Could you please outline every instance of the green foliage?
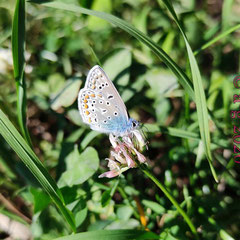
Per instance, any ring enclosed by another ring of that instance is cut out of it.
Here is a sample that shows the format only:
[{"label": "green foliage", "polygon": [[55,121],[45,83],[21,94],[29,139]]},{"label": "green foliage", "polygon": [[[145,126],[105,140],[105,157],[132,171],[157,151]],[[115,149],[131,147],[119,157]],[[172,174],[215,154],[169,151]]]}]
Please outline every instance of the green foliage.
[{"label": "green foliage", "polygon": [[56,111],[57,110],[61,107],[66,107],[71,106],[74,102],[78,94],[81,84],[81,80],[77,78],[72,78],[74,79],[68,79],[70,80],[66,81],[65,85],[56,95],[52,97],[51,106],[52,109]]},{"label": "green foliage", "polygon": [[25,0],[17,0],[16,3],[14,15],[13,19],[12,32],[12,49],[13,63],[14,77],[16,82],[17,98],[17,107],[18,119],[21,131],[24,137],[28,142],[31,146],[30,136],[26,127],[26,87],[24,70],[25,64],[24,54],[25,42]]},{"label": "green foliage", "polygon": [[[233,125],[238,126],[238,121],[232,122],[229,111],[238,109],[237,103],[232,104],[233,94],[240,94],[231,82],[239,72],[239,7],[236,1],[223,1],[222,6],[219,1],[173,0],[110,1],[106,0],[32,1],[0,1],[0,145],[0,213],[15,221],[21,222],[30,230],[34,239],[175,239],[239,239],[239,174],[239,165],[234,163],[232,141]],[[115,179],[98,179],[99,175],[107,170],[107,163],[104,159],[109,157],[110,144],[107,136],[89,129],[82,121],[77,108],[77,97],[79,90],[84,84],[88,70],[96,64],[102,66],[119,91],[131,116],[142,123],[142,130],[147,134],[148,150],[143,153],[149,160],[149,168],[131,169]]]},{"label": "green foliage", "polygon": [[92,240],[98,238],[96,239],[103,240],[116,240],[135,239],[140,239],[138,240],[145,239],[158,239],[158,236],[152,233],[148,232],[132,230],[102,230],[98,231],[85,233],[81,233],[74,235],[66,237],[58,238],[58,240],[76,240],[87,239]]},{"label": "green foliage", "polygon": [[58,185],[61,187],[67,186],[71,187],[75,185],[81,184],[91,177],[98,169],[99,165],[99,161],[97,153],[95,149],[90,147],[86,148],[80,155],[79,153],[76,145],[75,144],[74,150],[67,156],[66,157],[66,171],[62,173],[61,177],[59,180]]},{"label": "green foliage", "polygon": [[29,146],[17,131],[10,121],[9,121],[4,113],[0,109],[0,132],[3,137],[6,141],[12,148],[17,154],[33,174],[39,182],[43,188],[49,195],[59,208],[62,213],[74,231],[75,231],[75,225],[72,219],[71,213],[68,210],[64,205],[64,203],[62,195],[56,184],[44,167],[41,162],[34,153]]}]

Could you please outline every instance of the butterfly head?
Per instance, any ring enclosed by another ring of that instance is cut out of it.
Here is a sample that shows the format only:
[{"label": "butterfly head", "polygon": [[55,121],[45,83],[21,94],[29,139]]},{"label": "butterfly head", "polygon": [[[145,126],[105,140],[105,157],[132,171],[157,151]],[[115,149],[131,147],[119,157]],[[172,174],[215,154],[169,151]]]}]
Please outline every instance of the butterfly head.
[{"label": "butterfly head", "polygon": [[139,122],[137,120],[130,118],[129,120],[129,124],[132,131],[133,130],[139,127]]}]

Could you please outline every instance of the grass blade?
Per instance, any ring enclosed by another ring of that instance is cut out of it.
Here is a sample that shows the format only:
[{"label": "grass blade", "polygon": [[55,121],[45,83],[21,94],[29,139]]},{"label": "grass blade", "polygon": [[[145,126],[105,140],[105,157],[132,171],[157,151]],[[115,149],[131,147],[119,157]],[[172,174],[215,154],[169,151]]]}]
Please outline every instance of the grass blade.
[{"label": "grass blade", "polygon": [[164,186],[149,170],[145,165],[141,164],[140,166],[139,164],[140,169],[145,173],[145,175],[149,177],[158,187],[165,195],[171,202],[176,208],[177,210],[182,216],[188,225],[195,237],[195,239],[199,239],[196,228],[195,227],[191,220],[185,212],[181,207],[176,200]]},{"label": "grass blade", "polygon": [[31,141],[26,125],[26,88],[24,72],[24,68],[25,62],[24,58],[25,36],[25,0],[17,0],[16,2],[12,28],[12,50],[13,60],[14,76],[16,84],[17,96],[17,110],[18,120],[22,134],[31,147]]},{"label": "grass blade", "polygon": [[11,147],[28,168],[36,178],[39,182],[43,188],[49,195],[55,203],[70,226],[75,233],[76,230],[75,225],[72,217],[70,212],[65,206],[64,201],[62,195],[55,182],[49,174],[45,168],[42,163],[35,154],[30,147],[16,129],[4,113],[0,109],[0,133],[6,141]]},{"label": "grass blade", "polygon": [[155,133],[161,133],[159,132],[166,134],[177,137],[189,139],[194,139],[199,141],[200,139],[199,134],[194,132],[182,129],[177,128],[169,127],[160,126],[156,124],[149,124],[145,123],[143,128],[144,128],[146,132]]},{"label": "grass blade", "polygon": [[190,139],[200,140],[199,137],[198,133],[196,133],[188,131],[181,129],[169,127],[167,128],[161,127],[161,132],[171,135],[171,136],[183,138]]},{"label": "grass blade", "polygon": [[159,236],[151,232],[144,231],[138,230],[99,230],[97,231],[93,231],[85,232],[58,238],[54,240],[97,240],[95,239],[102,240],[123,240],[130,239],[128,240],[135,239],[141,240],[146,239],[159,239]]},{"label": "grass blade", "polygon": [[211,40],[207,42],[201,47],[198,50],[194,51],[194,55],[196,55],[203,50],[207,48],[216,42],[222,39],[226,36],[240,28],[240,24],[238,24],[232,27],[215,37]]},{"label": "grass blade", "polygon": [[213,169],[212,161],[212,157],[210,147],[211,142],[210,139],[210,135],[208,117],[208,111],[206,102],[206,98],[200,73],[197,62],[192,51],[190,44],[189,44],[186,36],[174,10],[171,3],[167,0],[162,0],[173,17],[173,18],[177,25],[184,39],[187,50],[192,76],[194,88],[196,104],[198,120],[201,138],[203,142],[204,146],[205,153],[209,163],[211,171],[216,182],[218,182],[217,174],[216,173],[214,167]]},{"label": "grass blade", "polygon": [[[95,16],[105,20],[117,26],[131,35],[143,43],[151,49],[173,72],[178,78],[180,83],[188,93],[191,98],[195,100],[195,95],[193,89],[191,81],[183,71],[159,46],[146,35],[127,22],[119,18],[107,13],[91,10],[77,6],[69,4],[65,4],[57,1],[53,2],[42,3],[41,5],[53,8],[58,9],[89,15]],[[34,3],[39,3],[39,1],[29,1]]]}]

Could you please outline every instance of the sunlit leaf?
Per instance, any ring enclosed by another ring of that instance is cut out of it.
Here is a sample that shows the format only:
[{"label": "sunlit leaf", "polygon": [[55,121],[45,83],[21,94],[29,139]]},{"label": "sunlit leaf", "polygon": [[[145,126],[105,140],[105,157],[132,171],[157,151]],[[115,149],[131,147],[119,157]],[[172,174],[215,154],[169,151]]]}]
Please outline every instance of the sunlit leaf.
[{"label": "sunlit leaf", "polygon": [[71,78],[73,79],[69,79],[65,84],[65,85],[61,91],[56,94],[52,99],[51,104],[51,108],[54,110],[56,110],[60,108],[61,107],[67,107],[73,104],[75,101],[78,95],[79,90],[82,82],[81,81],[79,78]]},{"label": "sunlit leaf", "polygon": [[98,155],[95,149],[91,147],[86,148],[84,152],[80,154],[76,145],[73,151],[66,157],[66,161],[67,169],[61,176],[58,183],[59,186],[62,187],[66,185],[71,187],[71,186],[80,184],[84,182],[92,176],[97,170],[99,166],[99,160]]}]

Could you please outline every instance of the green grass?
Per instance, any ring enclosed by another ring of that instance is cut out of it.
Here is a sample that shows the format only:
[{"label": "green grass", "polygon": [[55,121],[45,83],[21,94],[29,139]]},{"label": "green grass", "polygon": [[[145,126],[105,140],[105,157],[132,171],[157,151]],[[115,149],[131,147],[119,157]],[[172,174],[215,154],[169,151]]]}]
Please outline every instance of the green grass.
[{"label": "green grass", "polygon": [[67,223],[71,226],[72,229],[75,233],[76,229],[75,224],[71,214],[65,205],[63,197],[60,191],[55,182],[49,174],[45,168],[42,163],[31,149],[27,143],[21,136],[16,129],[8,119],[4,113],[0,109],[0,133],[6,141],[12,148],[19,157],[29,169],[35,177],[38,180],[42,187],[49,195],[55,203],[63,215],[66,219]]},{"label": "green grass", "polygon": [[[34,239],[173,239],[239,239],[239,218],[236,214],[239,210],[239,167],[233,160],[232,147],[232,125],[238,125],[229,118],[229,111],[237,109],[236,104],[232,104],[232,94],[238,94],[231,81],[239,72],[239,31],[238,8],[234,1],[224,1],[222,6],[212,3],[192,1],[187,4],[183,1],[119,1],[102,0],[82,1],[72,0],[67,3],[63,1],[31,1],[17,0],[8,4],[0,3],[0,159],[0,185],[3,196],[18,211],[14,213],[6,202],[1,205],[1,213],[16,221],[22,222],[18,213],[33,221],[25,225],[31,230]],[[123,98],[131,116],[143,123],[142,129],[147,134],[148,150],[143,153],[148,159],[148,165],[129,170],[116,179],[97,178],[108,169],[105,158],[109,157],[110,144],[106,135],[90,130],[82,121],[79,115],[76,101],[78,91],[84,84],[88,70],[96,64],[101,65],[115,85]],[[12,51],[13,64],[3,58]]]},{"label": "green grass", "polygon": [[12,49],[14,72],[14,76],[16,84],[17,96],[17,112],[19,125],[22,133],[24,137],[31,147],[31,141],[26,125],[26,86],[24,70],[25,64],[24,50],[25,48],[25,0],[17,0],[16,2],[13,20],[12,31]]}]

